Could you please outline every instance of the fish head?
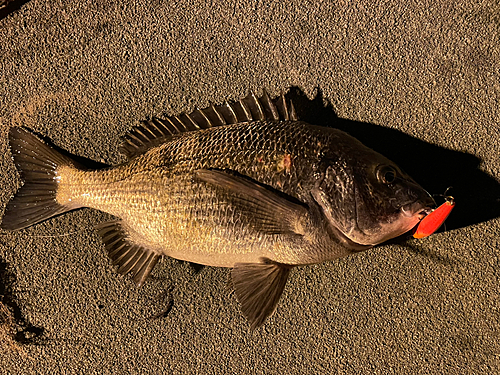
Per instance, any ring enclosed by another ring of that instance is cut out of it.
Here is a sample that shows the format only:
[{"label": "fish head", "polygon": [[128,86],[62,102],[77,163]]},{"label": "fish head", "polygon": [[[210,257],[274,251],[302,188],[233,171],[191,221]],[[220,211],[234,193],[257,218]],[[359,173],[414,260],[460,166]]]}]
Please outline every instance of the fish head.
[{"label": "fish head", "polygon": [[432,196],[390,160],[353,139],[348,147],[340,148],[340,155],[337,147],[336,155],[326,155],[321,164],[316,175],[316,183],[311,194],[314,200],[318,204],[330,230],[344,245],[353,249],[362,249],[376,245],[409,231],[436,205]]}]

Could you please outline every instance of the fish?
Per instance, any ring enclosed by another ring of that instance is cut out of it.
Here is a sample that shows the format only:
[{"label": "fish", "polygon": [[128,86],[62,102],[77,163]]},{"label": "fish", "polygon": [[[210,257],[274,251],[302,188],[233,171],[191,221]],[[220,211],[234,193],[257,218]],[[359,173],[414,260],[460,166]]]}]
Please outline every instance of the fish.
[{"label": "fish", "polygon": [[113,264],[121,274],[129,274],[137,285],[143,284],[161,257],[165,256],[202,265],[231,268],[230,279],[243,314],[253,330],[260,326],[275,310],[293,267],[329,261],[366,250],[409,231],[435,206],[433,197],[395,164],[346,133],[335,128],[313,125],[300,120],[292,102],[282,95],[272,100],[265,90],[259,98],[252,91],[244,98],[230,104],[226,103],[163,119],[155,118],[131,129],[125,136],[120,150],[128,160],[119,165],[90,169],[42,141],[26,128],[12,127],[9,131],[10,150],[23,184],[7,205],[0,228],[10,231],[20,230],[69,211],[88,206],[113,215],[114,219],[96,226]]}]

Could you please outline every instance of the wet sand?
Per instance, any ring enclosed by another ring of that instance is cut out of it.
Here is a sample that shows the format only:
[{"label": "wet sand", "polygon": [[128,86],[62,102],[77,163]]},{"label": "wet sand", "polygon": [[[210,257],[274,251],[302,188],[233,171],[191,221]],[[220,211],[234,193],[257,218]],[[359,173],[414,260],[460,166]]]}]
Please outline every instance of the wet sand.
[{"label": "wet sand", "polygon": [[244,96],[248,90],[267,90],[274,96],[295,86],[311,99],[319,93],[329,109],[308,114],[312,120],[343,128],[396,161],[432,193],[441,193],[452,184],[457,205],[446,231],[424,239],[382,246],[352,257],[294,270],[275,314],[252,335],[234,296],[225,290],[228,270],[208,267],[197,270],[186,263],[164,258],[142,289],[114,271],[93,225],[111,218],[92,209],[76,210],[23,231],[0,234],[0,320],[0,366],[6,374],[193,374],[427,374],[491,374],[500,372],[500,263],[499,259],[500,209],[500,82],[500,6],[494,2],[471,6],[469,2],[420,4],[399,1],[339,3],[315,2],[178,2],[83,1],[59,2],[31,0],[0,21],[0,93],[1,203],[3,207],[20,182],[7,151],[7,133],[10,126],[26,126],[73,154],[113,165],[124,160],[118,151],[121,136],[132,127],[154,116],[171,115]]}]

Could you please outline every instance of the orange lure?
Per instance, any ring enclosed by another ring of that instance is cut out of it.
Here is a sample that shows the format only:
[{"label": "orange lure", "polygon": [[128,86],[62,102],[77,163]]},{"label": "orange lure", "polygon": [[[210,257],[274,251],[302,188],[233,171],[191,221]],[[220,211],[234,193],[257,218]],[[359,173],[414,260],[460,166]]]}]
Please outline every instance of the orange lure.
[{"label": "orange lure", "polygon": [[454,197],[447,196],[444,203],[430,213],[421,220],[417,226],[413,234],[413,238],[423,238],[428,236],[432,234],[440,228],[451,212],[455,205]]}]

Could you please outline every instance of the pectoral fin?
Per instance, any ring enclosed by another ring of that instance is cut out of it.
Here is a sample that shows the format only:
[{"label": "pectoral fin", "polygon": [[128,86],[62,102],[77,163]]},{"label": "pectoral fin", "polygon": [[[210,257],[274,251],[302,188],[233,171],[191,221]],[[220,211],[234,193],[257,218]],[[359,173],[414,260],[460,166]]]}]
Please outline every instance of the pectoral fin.
[{"label": "pectoral fin", "polygon": [[236,296],[241,305],[242,312],[250,322],[252,330],[262,325],[265,320],[273,313],[287,281],[291,266],[281,264],[268,261],[264,263],[236,263],[231,273],[232,281]]},{"label": "pectoral fin", "polygon": [[239,175],[231,171],[212,170],[202,169],[195,172],[198,179],[214,186],[224,189],[228,195],[227,199],[243,214],[248,224],[255,229],[270,234],[291,233],[303,236],[304,222],[308,213],[308,209],[306,205],[273,189],[269,186],[263,185],[245,176]]}]

